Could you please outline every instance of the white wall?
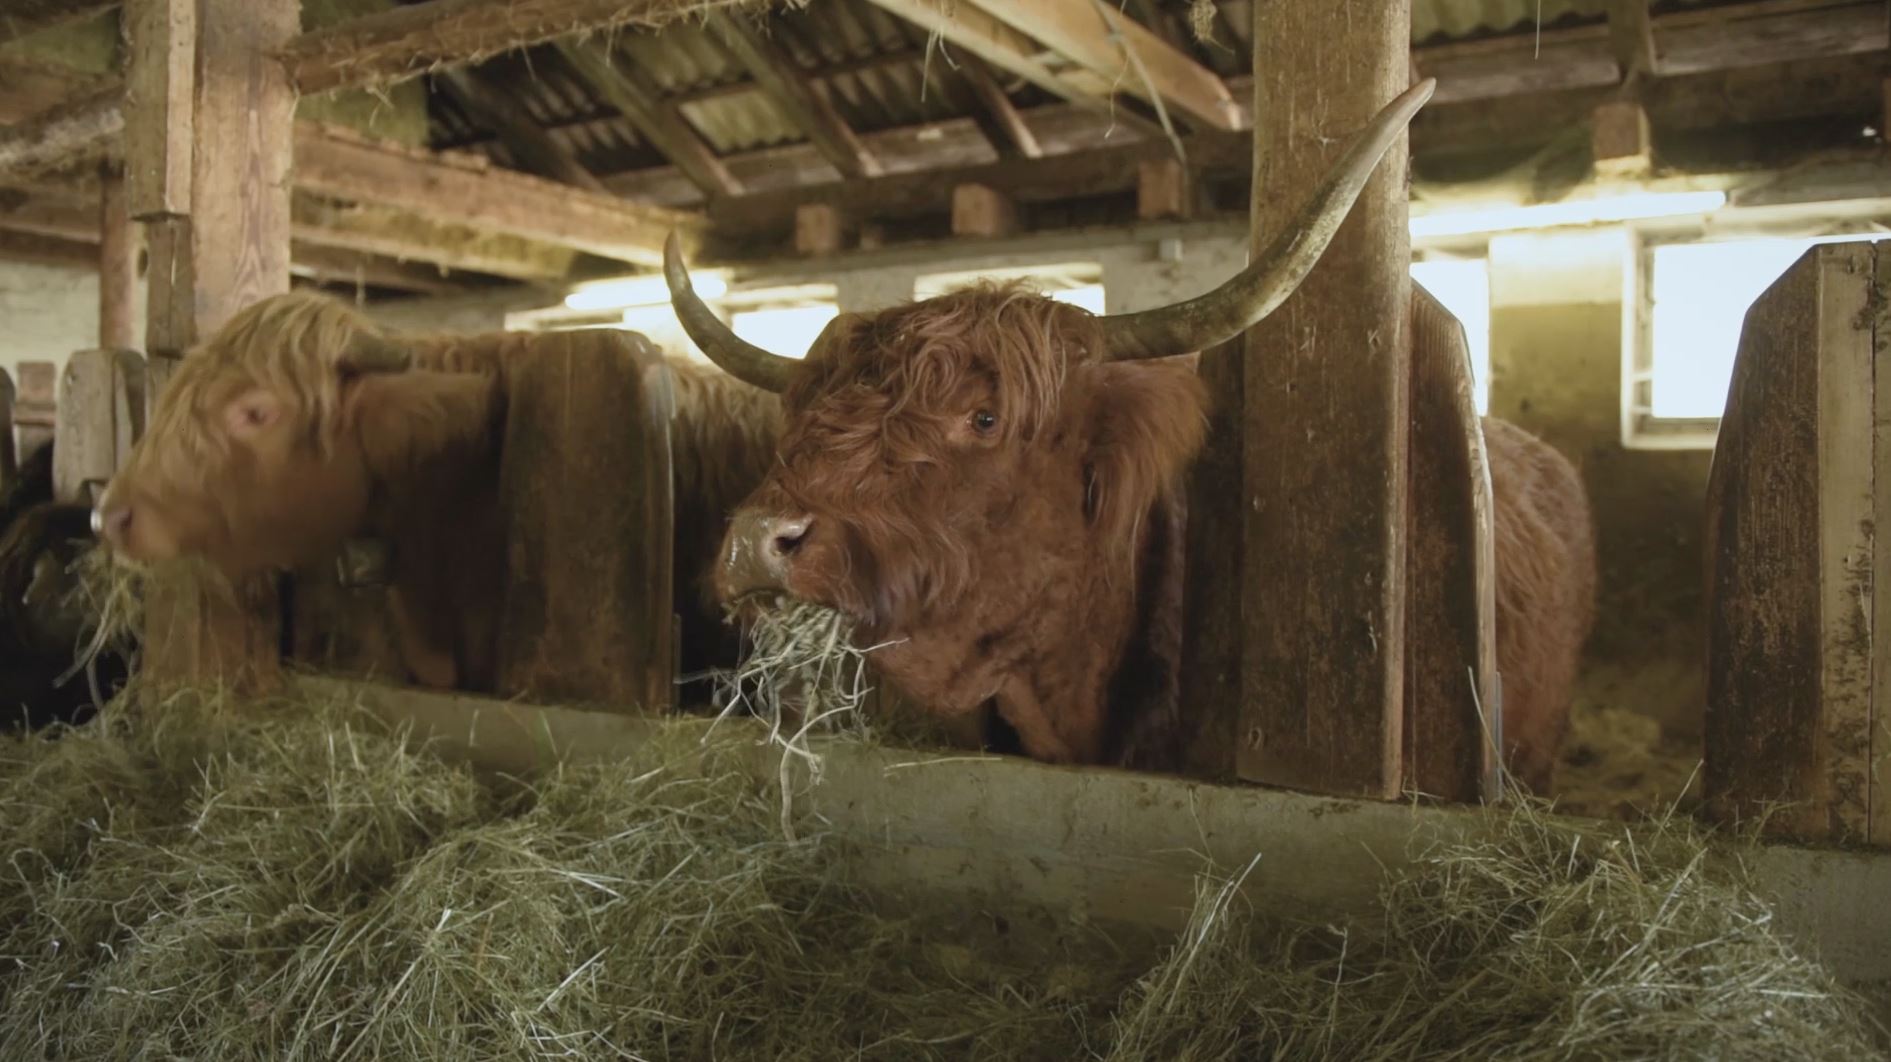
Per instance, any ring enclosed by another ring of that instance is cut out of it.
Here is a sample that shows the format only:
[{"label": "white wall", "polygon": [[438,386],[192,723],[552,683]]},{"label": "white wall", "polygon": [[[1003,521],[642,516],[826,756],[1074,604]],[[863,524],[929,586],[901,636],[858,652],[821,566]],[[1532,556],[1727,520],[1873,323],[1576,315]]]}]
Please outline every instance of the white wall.
[{"label": "white wall", "polygon": [[62,367],[72,351],[96,348],[98,341],[98,282],[94,271],[24,263],[0,262],[0,366],[16,378],[19,361],[51,360]]}]

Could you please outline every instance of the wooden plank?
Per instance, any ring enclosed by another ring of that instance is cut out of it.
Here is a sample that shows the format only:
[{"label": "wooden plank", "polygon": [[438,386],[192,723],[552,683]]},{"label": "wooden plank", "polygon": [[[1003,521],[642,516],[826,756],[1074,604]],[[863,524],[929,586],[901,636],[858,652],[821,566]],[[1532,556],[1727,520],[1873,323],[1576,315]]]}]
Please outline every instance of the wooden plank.
[{"label": "wooden plank", "polygon": [[1199,127],[1232,131],[1242,126],[1229,90],[1217,75],[1130,18],[1096,0],[1036,0],[1030,4],[1006,0],[970,0],[988,13],[1034,38],[1134,96],[1152,102],[1158,100]]},{"label": "wooden plank", "polygon": [[844,237],[844,216],[837,207],[826,204],[807,204],[797,209],[795,216],[794,250],[797,255],[816,256],[833,254],[842,248]]},{"label": "wooden plank", "polygon": [[1043,150],[1035,134],[992,73],[985,61],[974,53],[956,57],[957,70],[972,91],[980,107],[983,120],[979,123],[1000,158],[1037,158],[1042,156]]},{"label": "wooden plank", "polygon": [[57,421],[53,471],[55,499],[65,503],[91,505],[117,468],[117,437],[115,352],[107,350],[88,350],[71,353],[65,365],[57,400]]},{"label": "wooden plank", "polygon": [[82,268],[96,265],[97,253],[94,245],[61,237],[11,231],[0,231],[0,260]]},{"label": "wooden plank", "polygon": [[1474,394],[1469,348],[1461,323],[1421,286],[1413,285],[1411,303],[1410,531],[1406,570],[1406,651],[1404,757],[1407,789],[1454,803],[1497,799],[1501,793],[1495,751],[1501,744],[1495,633],[1496,611],[1492,485]]},{"label": "wooden plank", "polygon": [[124,154],[129,163],[127,177],[131,216],[144,221],[189,213],[194,142],[193,119],[197,30],[196,0],[127,0],[124,16],[133,54],[127,65],[128,76],[123,104],[126,115]]},{"label": "wooden plank", "polygon": [[770,100],[803,131],[844,178],[875,177],[884,172],[877,158],[867,149],[825,95],[818,91],[795,61],[741,16],[712,11],[707,15],[705,25],[710,34],[744,67]]},{"label": "wooden plank", "polygon": [[1653,168],[1652,132],[1647,112],[1638,101],[1612,101],[1597,106],[1591,118],[1591,144],[1595,175],[1599,178],[1618,179],[1647,176]]},{"label": "wooden plank", "polygon": [[140,280],[141,231],[132,221],[125,178],[118,171],[101,173],[99,231],[99,345],[107,349],[130,349],[138,346],[137,291]]},{"label": "wooden plank", "polygon": [[[1246,568],[1239,592],[1244,595],[1243,723],[1238,769],[1244,779],[1309,790],[1390,798],[1400,793],[1405,629],[1409,375],[1409,236],[1406,204],[1407,148],[1403,137],[1381,162],[1322,259],[1292,297],[1248,335],[1249,349],[1268,353],[1251,361],[1245,383]],[[1354,132],[1408,86],[1410,27],[1408,4],[1352,3],[1332,5],[1254,5],[1257,79],[1253,235],[1256,252],[1276,237]]]},{"label": "wooden plank", "polygon": [[1137,166],[1137,217],[1145,221],[1188,217],[1192,213],[1193,187],[1190,172],[1178,159],[1166,157],[1144,158]]},{"label": "wooden plank", "polygon": [[296,184],[299,189],[319,195],[398,208],[431,221],[457,223],[582,250],[605,257],[641,265],[660,264],[662,243],[672,229],[693,230],[688,215],[586,192],[527,175],[473,165],[430,152],[371,142],[331,129],[298,125],[295,137]]},{"label": "wooden plank", "polygon": [[343,204],[299,192],[292,200],[292,228],[298,243],[316,252],[305,255],[299,247],[296,259],[321,269],[323,250],[368,254],[400,262],[427,262],[451,270],[484,274],[526,281],[560,280],[571,273],[577,256],[573,250],[508,234],[480,230],[458,222],[432,219],[376,205]]},{"label": "wooden plank", "polygon": [[422,263],[398,262],[359,252],[307,245],[299,241],[292,248],[292,276],[324,282],[369,286],[435,296],[466,294],[472,289],[451,279],[438,267]]},{"label": "wooden plank", "polygon": [[436,78],[475,120],[490,127],[523,169],[574,187],[601,193],[606,191],[601,181],[591,173],[531,115],[522,110],[514,96],[489,83],[477,69],[454,68],[441,71]]},{"label": "wooden plank", "polygon": [[[565,36],[618,27],[658,28],[696,12],[671,0],[430,0],[339,23],[301,35],[281,51],[297,92],[307,96],[344,87],[360,87],[408,79],[440,66],[471,62]],[[732,6],[745,0],[712,0],[712,6]]]},{"label": "wooden plank", "polygon": [[146,425],[147,393],[147,363],[144,355],[133,349],[114,350],[114,395],[115,453],[113,465],[114,473],[126,467],[133,447],[142,436]]},{"label": "wooden plank", "polygon": [[555,43],[560,53],[583,81],[618,110],[632,126],[708,195],[740,195],[744,188],[697,132],[662,95],[660,88],[634,62],[617,63],[615,51],[603,41],[562,39]]},{"label": "wooden plank", "polygon": [[536,698],[568,698],[654,713],[674,705],[673,514],[670,432],[674,403],[668,366],[655,346],[636,334],[572,331],[550,350],[507,364],[507,411],[499,484],[507,525],[506,601],[500,643],[498,688]]},{"label": "wooden plank", "polygon": [[1710,813],[1723,820],[1762,817],[1773,835],[1854,843],[1870,835],[1872,588],[1873,451],[1858,444],[1871,431],[1874,411],[1871,248],[1859,245],[1813,247],[1757,300],[1747,314],[1712,465],[1707,496],[1708,670],[1704,786]]},{"label": "wooden plank", "polygon": [[952,196],[952,232],[955,236],[976,237],[998,237],[1014,233],[1018,226],[1018,212],[1015,202],[1007,195],[986,185],[967,183],[954,186]]}]

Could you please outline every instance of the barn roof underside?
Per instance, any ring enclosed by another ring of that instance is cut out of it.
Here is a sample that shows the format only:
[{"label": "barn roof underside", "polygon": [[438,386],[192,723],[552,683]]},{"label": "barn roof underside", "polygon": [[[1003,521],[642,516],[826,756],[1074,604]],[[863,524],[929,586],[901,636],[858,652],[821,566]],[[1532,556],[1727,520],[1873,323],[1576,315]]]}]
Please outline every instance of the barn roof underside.
[{"label": "barn roof underside", "polygon": [[[811,0],[760,20],[724,13],[647,32],[628,31],[540,43],[370,93],[355,89],[304,102],[303,120],[353,127],[350,135],[398,141],[411,153],[535,176],[596,194],[704,214],[712,253],[736,260],[789,253],[797,208],[813,202],[846,205],[852,224],[881,240],[943,235],[952,185],[975,180],[1017,197],[1036,224],[1072,226],[1132,214],[1138,163],[1175,150],[1160,121],[1168,118],[1202,187],[1203,210],[1242,210],[1247,196],[1252,0],[1107,0],[1177,75],[1142,81],[1124,64],[1109,78],[1106,61],[1020,15],[999,28],[1010,50],[998,59],[914,20],[941,0]],[[1887,17],[1883,0],[1655,0],[1642,21],[1611,0],[1413,0],[1414,63],[1439,80],[1438,96],[1413,127],[1414,175],[1424,190],[1508,176],[1540,191],[1561,147],[1588,147],[1587,126],[1597,104],[1623,96],[1644,103],[1655,133],[1657,171],[1778,167],[1833,153],[1880,152],[1886,99]],[[614,264],[534,233],[492,230],[478,217],[429,216],[406,202],[351,199],[328,187],[297,190],[307,279],[363,280],[379,291],[440,291],[514,281],[555,282],[606,271]],[[93,0],[26,0],[36,21],[0,24],[0,122],[25,122],[114,72],[120,50],[114,5]],[[97,238],[84,182],[0,178],[0,257],[32,257],[60,242],[82,246]],[[305,5],[305,27],[385,10],[390,0],[325,0]],[[1082,0],[1031,0],[1049,10],[1082,7]],[[350,233],[383,227],[404,236],[355,239]],[[1217,92],[1235,104],[1224,120],[1214,112]],[[1625,73],[1639,63],[1653,68],[1625,86]],[[990,0],[956,2],[999,12]]]}]

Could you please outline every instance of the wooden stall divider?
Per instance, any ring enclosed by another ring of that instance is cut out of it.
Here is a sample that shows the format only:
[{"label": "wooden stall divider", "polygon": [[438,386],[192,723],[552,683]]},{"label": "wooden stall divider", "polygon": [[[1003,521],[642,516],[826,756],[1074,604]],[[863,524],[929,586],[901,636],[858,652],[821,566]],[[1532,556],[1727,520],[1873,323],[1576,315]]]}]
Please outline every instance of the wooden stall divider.
[{"label": "wooden stall divider", "polygon": [[57,365],[52,361],[35,360],[17,362],[17,391],[14,397],[13,413],[19,460],[23,461],[54,437],[57,415]]},{"label": "wooden stall divider", "polygon": [[1414,283],[1411,302],[1410,526],[1406,567],[1405,785],[1421,794],[1455,802],[1493,801],[1500,797],[1501,703],[1495,644],[1495,574],[1492,485],[1480,422],[1475,406],[1470,355],[1462,324],[1428,292]]},{"label": "wooden stall divider", "polygon": [[1877,474],[1891,465],[1891,335],[1886,299],[1891,295],[1891,245],[1856,243],[1813,247],[1754,303],[1745,320],[1709,480],[1706,529],[1708,668],[1704,787],[1709,815],[1722,820],[1763,818],[1769,834],[1807,841],[1891,845],[1891,636],[1891,577],[1891,534],[1874,533],[1891,525],[1891,481]]},{"label": "wooden stall divider", "polygon": [[674,706],[673,595],[673,490],[670,428],[675,406],[670,370],[656,347],[637,333],[577,331],[559,334],[560,343],[505,363],[507,415],[500,465],[500,496],[507,527],[506,589],[498,675],[500,689],[532,698],[592,702],[652,713]]}]

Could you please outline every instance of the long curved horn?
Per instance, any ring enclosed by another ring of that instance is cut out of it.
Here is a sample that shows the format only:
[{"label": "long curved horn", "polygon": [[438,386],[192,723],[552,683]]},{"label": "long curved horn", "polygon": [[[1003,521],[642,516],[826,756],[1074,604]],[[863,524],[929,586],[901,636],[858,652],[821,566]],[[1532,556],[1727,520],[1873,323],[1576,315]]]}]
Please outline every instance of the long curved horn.
[{"label": "long curved horn", "polygon": [[412,351],[406,346],[392,339],[366,330],[358,331],[338,359],[339,368],[356,373],[398,373],[410,369],[413,358]]},{"label": "long curved horn", "polygon": [[684,330],[710,360],[735,377],[754,386],[776,393],[784,391],[798,362],[773,353],[740,338],[694,293],[682,257],[678,235],[673,231],[666,240],[664,252],[664,273],[672,298],[672,305]]},{"label": "long curved horn", "polygon": [[1247,268],[1214,290],[1192,300],[1149,310],[1103,317],[1107,360],[1129,360],[1187,354],[1220,344],[1258,323],[1287,299],[1311,271],[1331,241],[1387,149],[1434,93],[1436,79],[1426,78],[1393,100],[1360,132],[1291,225],[1279,234]]}]

